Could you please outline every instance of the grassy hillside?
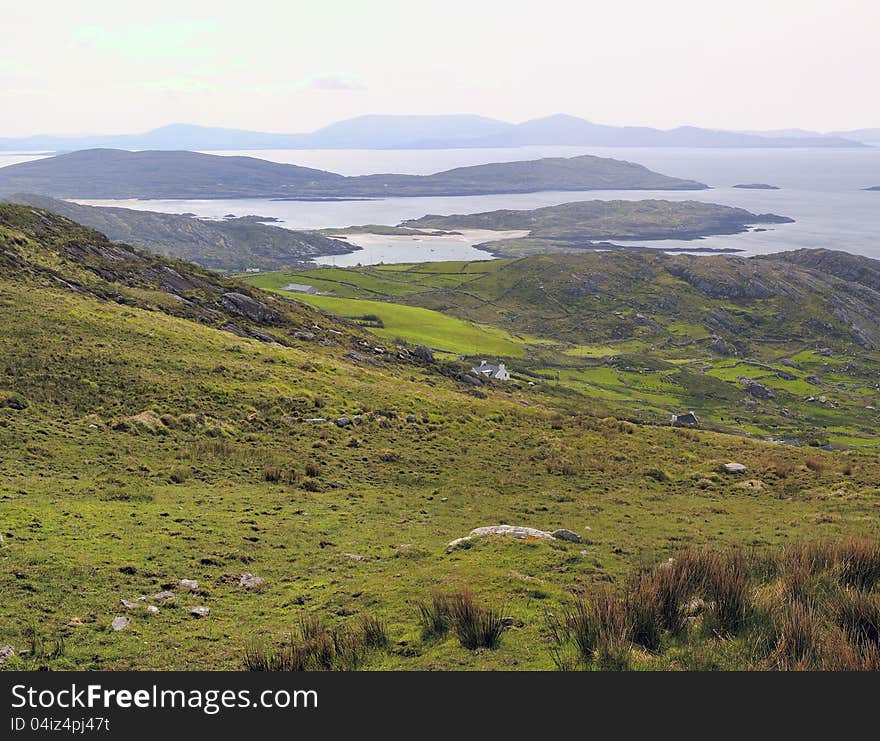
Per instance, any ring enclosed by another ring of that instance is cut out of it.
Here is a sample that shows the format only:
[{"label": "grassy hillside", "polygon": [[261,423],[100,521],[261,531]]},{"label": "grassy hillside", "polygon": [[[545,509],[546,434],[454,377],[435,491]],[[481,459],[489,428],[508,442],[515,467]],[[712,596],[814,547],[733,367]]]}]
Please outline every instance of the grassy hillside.
[{"label": "grassy hillside", "polygon": [[386,174],[347,177],[329,172],[246,157],[221,156],[182,151],[149,151],[133,152],[95,148],[0,168],[0,194],[33,193],[62,198],[341,198],[481,194],[531,192],[547,190],[638,189],[667,190],[699,190],[708,187],[699,182],[661,175],[635,163],[586,155],[572,158],[551,158],[465,167],[423,176]]},{"label": "grassy hillside", "polygon": [[[3,668],[100,669],[237,669],[257,663],[302,629],[316,636],[315,617],[337,631],[378,623],[374,641],[349,665],[380,669],[553,669],[557,646],[548,612],[563,615],[603,583],[622,587],[634,563],[659,563],[683,545],[780,547],[797,541],[879,533],[877,521],[879,460],[874,452],[806,450],[717,433],[635,425],[604,416],[604,403],[539,387],[471,386],[456,380],[448,365],[415,359],[404,346],[376,355],[360,328],[200,269],[109,244],[100,235],[39,210],[0,206],[0,532],[0,644],[16,651]],[[647,651],[627,641],[623,663],[634,668],[768,666],[746,637],[714,633],[707,613],[705,627],[663,638],[662,650]],[[432,591],[458,595],[469,589],[477,605],[495,605],[507,619],[492,650],[468,648],[459,625],[429,631],[419,622],[419,603],[431,613]],[[579,533],[584,540],[478,538],[450,551],[446,545],[476,527],[503,523]],[[734,460],[748,467],[745,475],[725,474],[723,465]],[[110,623],[119,616],[132,621],[116,632]],[[194,606],[210,608],[201,619],[190,612]],[[474,265],[459,265],[456,276],[467,276]],[[246,573],[265,581],[241,583]],[[151,596],[171,590],[174,599]]]},{"label": "grassy hillside", "polygon": [[[260,285],[275,290],[287,283],[309,284],[339,299],[319,297],[322,302],[354,298],[376,301],[375,315],[382,317],[388,302],[422,307],[452,318],[493,326],[519,337],[523,351],[509,354],[519,380],[572,391],[590,400],[601,399],[629,419],[658,422],[669,421],[669,414],[694,409],[707,425],[761,436],[846,445],[876,445],[880,390],[877,385],[880,293],[876,261],[825,251],[804,252],[752,259],[611,253],[542,256],[518,260],[385,266],[351,269],[324,269],[280,276],[260,275]],[[405,338],[408,327],[396,326],[396,331]],[[465,347],[450,348],[470,355]]]},{"label": "grassy hillside", "polygon": [[166,256],[189,261],[216,270],[243,272],[249,268],[276,270],[293,266],[304,267],[315,256],[350,253],[358,248],[339,240],[330,239],[314,232],[290,230],[258,222],[246,217],[225,219],[221,221],[201,219],[186,216],[114,207],[93,207],[33,194],[16,194],[6,199],[12,202],[36,206],[64,216],[103,233],[111,239],[147,249]]}]

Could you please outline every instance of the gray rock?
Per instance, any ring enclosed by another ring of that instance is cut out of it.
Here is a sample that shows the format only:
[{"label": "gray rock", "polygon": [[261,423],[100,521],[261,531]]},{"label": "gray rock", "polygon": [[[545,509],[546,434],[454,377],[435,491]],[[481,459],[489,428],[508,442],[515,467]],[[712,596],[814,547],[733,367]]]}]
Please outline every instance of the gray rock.
[{"label": "gray rock", "polygon": [[563,540],[575,543],[579,543],[582,542],[582,538],[576,533],[567,529],[558,529],[551,533],[552,537],[559,540]]},{"label": "gray rock", "polygon": [[3,663],[8,660],[14,657],[15,653],[13,648],[11,645],[8,645],[0,647],[0,663]]},{"label": "gray rock", "polygon": [[199,588],[199,584],[197,580],[189,579],[181,579],[178,583],[178,587],[181,591],[185,591],[196,592]]},{"label": "gray rock", "polygon": [[244,294],[233,292],[222,294],[219,300],[220,305],[229,312],[243,317],[260,324],[279,324],[283,323],[283,317],[279,312],[260,301]]},{"label": "gray rock", "polygon": [[496,525],[474,528],[467,536],[453,540],[447,544],[447,550],[451,551],[458,547],[468,544],[475,538],[493,536],[513,537],[514,538],[524,540],[531,538],[540,539],[553,539],[553,535],[549,532],[527,527],[506,525]]},{"label": "gray rock", "polygon": [[131,622],[130,618],[123,616],[118,616],[113,618],[111,622],[111,626],[114,631],[120,631],[124,629],[129,626]]},{"label": "gray rock", "polygon": [[755,380],[741,376],[738,380],[741,385],[745,390],[749,394],[755,398],[760,399],[770,399],[774,398],[774,392],[766,386]]},{"label": "gray rock", "polygon": [[251,589],[259,587],[265,584],[265,580],[261,577],[255,576],[249,573],[243,573],[239,581],[239,585],[246,589]]},{"label": "gray rock", "polygon": [[731,349],[724,339],[718,336],[715,336],[709,346],[709,349],[716,354],[724,356],[729,356],[735,354]]},{"label": "gray rock", "polygon": [[210,608],[203,606],[195,606],[189,611],[191,615],[195,616],[197,618],[201,618],[208,617],[210,613]]},{"label": "gray rock", "polygon": [[370,560],[369,558],[359,554],[351,553],[343,553],[342,555],[347,558],[353,561],[358,562],[366,562]]},{"label": "gray rock", "polygon": [[724,465],[726,472],[736,474],[742,474],[747,471],[747,467],[741,463],[731,462]]}]

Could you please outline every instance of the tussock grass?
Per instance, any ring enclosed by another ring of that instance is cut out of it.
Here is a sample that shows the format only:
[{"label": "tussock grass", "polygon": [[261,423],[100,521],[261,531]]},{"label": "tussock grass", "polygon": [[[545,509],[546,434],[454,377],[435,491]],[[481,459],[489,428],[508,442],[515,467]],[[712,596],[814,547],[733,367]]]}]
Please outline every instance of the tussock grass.
[{"label": "tussock grass", "polygon": [[368,615],[362,616],[359,623],[353,627],[346,626],[328,627],[320,616],[313,615],[301,616],[296,632],[292,634],[280,645],[269,646],[261,642],[254,642],[245,649],[243,661],[245,669],[249,671],[330,671],[353,670],[359,668],[372,652],[386,650],[390,642],[384,624],[376,618]]},{"label": "tussock grass", "polygon": [[783,670],[880,670],[880,594],[875,592],[874,557],[878,542],[863,538],[789,545],[778,551],[732,548],[720,550],[686,548],[659,565],[635,568],[619,592],[605,583],[577,601],[559,617],[551,614],[547,618],[550,657],[557,669],[566,670],[579,666],[623,670],[635,661],[634,647],[645,650],[650,666],[693,669],[756,668]]},{"label": "tussock grass", "polygon": [[494,649],[499,645],[504,627],[502,619],[502,612],[492,606],[487,606],[479,603],[469,591],[463,590],[449,595],[449,609],[452,629],[462,646],[472,650],[480,648]]}]

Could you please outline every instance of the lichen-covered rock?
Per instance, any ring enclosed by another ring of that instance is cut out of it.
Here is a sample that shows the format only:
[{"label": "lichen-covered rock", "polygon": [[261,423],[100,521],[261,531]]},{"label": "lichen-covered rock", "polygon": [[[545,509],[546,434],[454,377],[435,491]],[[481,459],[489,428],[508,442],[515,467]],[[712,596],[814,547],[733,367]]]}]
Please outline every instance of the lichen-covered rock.
[{"label": "lichen-covered rock", "polygon": [[[553,539],[568,540],[572,542],[579,542],[581,537],[569,530],[558,530],[554,533],[524,526],[499,525],[476,527],[466,536],[453,540],[447,544],[447,550],[451,551],[459,547],[468,547],[474,539],[482,537],[501,536],[523,540],[534,539]],[[558,538],[555,533],[561,534]]]}]

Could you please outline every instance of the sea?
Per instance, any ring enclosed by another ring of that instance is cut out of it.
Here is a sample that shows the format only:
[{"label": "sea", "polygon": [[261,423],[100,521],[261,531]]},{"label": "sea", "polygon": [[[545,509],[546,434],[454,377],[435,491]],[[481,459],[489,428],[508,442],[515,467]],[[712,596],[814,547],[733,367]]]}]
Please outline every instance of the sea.
[{"label": "sea", "polygon": [[[82,203],[175,213],[191,213],[208,218],[253,215],[274,217],[278,226],[295,229],[315,229],[370,224],[392,224],[429,214],[463,214],[502,209],[528,209],[582,200],[639,199],[694,200],[741,207],[756,213],[770,213],[792,217],[795,223],[760,226],[746,233],[691,240],[643,240],[627,243],[671,252],[710,249],[736,249],[744,256],[804,248],[836,249],[880,259],[880,193],[864,190],[880,184],[880,147],[836,149],[801,148],[757,149],[562,147],[537,146],[516,148],[479,148],[432,150],[287,150],[217,151],[209,153],[227,156],[246,156],[328,170],[348,175],[388,172],[426,174],[468,165],[589,154],[636,162],[664,174],[701,181],[712,187],[703,191],[552,191],[524,194],[442,197],[392,198],[324,202],[259,199],[185,200],[89,200]],[[340,266],[427,261],[490,259],[490,254],[473,246],[487,238],[484,232],[449,237],[349,236],[349,241],[364,248],[354,253],[320,258],[321,262]],[[0,167],[48,155],[32,152],[0,153]],[[771,184],[780,190],[742,190],[732,186],[753,183]]]}]

